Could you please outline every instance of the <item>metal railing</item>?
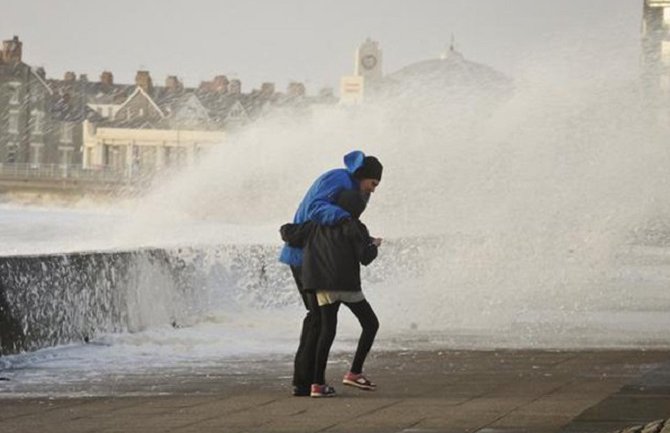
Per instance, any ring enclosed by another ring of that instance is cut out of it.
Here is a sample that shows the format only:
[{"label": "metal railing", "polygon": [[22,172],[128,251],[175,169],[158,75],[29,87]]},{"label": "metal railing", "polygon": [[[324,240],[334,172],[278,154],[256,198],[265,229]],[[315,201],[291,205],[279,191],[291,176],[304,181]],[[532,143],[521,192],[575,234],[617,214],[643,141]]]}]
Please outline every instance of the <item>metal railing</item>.
[{"label": "metal railing", "polygon": [[98,183],[132,183],[138,180],[146,179],[146,174],[139,171],[131,172],[130,170],[116,169],[106,167],[102,168],[85,168],[79,165],[41,164],[17,163],[0,163],[0,179],[45,180],[65,180]]}]

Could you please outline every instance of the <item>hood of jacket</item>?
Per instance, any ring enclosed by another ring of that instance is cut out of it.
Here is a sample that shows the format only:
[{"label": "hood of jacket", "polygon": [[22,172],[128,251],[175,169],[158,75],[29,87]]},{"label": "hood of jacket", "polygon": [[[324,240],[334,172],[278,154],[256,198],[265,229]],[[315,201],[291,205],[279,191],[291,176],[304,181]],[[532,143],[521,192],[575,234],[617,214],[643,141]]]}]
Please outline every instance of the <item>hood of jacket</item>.
[{"label": "hood of jacket", "polygon": [[362,151],[356,150],[345,155],[343,159],[346,168],[352,176],[355,172],[355,171],[362,167],[365,159],[365,155]]}]

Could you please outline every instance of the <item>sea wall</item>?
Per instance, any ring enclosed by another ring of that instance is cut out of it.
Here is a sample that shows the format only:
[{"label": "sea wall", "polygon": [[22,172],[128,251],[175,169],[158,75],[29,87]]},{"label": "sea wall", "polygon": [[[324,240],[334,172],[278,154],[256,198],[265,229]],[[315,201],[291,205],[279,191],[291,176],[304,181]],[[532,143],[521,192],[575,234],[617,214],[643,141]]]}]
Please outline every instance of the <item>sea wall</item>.
[{"label": "sea wall", "polygon": [[[224,245],[165,249],[140,249],[131,251],[89,252],[27,256],[0,257],[0,355],[4,355],[72,342],[84,342],[106,333],[135,332],[157,326],[185,326],[196,317],[222,305],[250,307],[264,309],[300,302],[291,275],[286,266],[277,262],[279,245]],[[407,255],[417,255],[416,240],[389,242],[384,247],[384,252],[375,263],[373,272],[364,268],[363,279],[372,282],[418,272],[416,265],[420,260],[406,261]]]},{"label": "sea wall", "polygon": [[[136,331],[161,323],[178,324],[181,318],[199,308],[205,307],[197,299],[197,290],[206,293],[207,284],[228,284],[232,287],[240,285],[251,290],[270,281],[265,260],[273,256],[277,248],[256,246],[227,246],[216,248],[143,249],[134,251],[108,252],[89,252],[32,256],[0,257],[0,355],[8,354],[77,341],[86,341],[102,333]],[[279,284],[282,278],[278,275],[272,278]],[[278,271],[277,266],[269,266]]]}]

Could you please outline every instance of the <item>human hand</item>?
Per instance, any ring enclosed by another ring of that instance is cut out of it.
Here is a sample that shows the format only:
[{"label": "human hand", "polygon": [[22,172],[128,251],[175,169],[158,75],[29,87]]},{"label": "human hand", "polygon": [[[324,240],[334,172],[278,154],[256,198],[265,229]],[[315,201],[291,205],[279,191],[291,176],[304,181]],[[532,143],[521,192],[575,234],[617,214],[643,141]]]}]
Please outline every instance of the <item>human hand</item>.
[{"label": "human hand", "polygon": [[382,238],[371,238],[371,243],[376,246],[379,247],[382,243]]}]

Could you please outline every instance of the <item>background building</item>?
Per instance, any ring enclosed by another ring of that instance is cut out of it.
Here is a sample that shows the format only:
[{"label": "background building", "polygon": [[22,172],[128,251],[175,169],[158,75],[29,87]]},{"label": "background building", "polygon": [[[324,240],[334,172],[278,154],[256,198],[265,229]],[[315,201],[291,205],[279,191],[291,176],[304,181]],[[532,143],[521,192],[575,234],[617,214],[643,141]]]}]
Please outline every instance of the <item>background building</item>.
[{"label": "background building", "polygon": [[325,89],[315,96],[307,96],[303,83],[291,82],[284,93],[277,92],[273,83],[267,82],[257,89],[244,93],[241,80],[219,75],[195,88],[186,88],[176,75],[168,76],[163,85],[156,85],[149,71],[138,70],[134,84],[117,84],[111,71],[103,71],[98,81],[90,81],[86,75],[67,71],[61,79],[47,79],[45,70],[33,68],[22,61],[23,43],[15,36],[10,40],[4,41],[0,53],[0,167],[10,167],[37,176],[46,168],[62,167],[61,175],[73,174],[76,170],[112,171],[124,177],[154,173],[157,169],[183,165],[193,161],[202,148],[223,142],[226,136],[270,113],[297,115],[308,113],[312,106],[337,103],[332,90]]},{"label": "background building", "polygon": [[362,102],[365,96],[373,94],[377,89],[383,77],[383,55],[378,42],[368,38],[356,49],[354,60],[354,75],[341,77],[340,90],[341,103],[348,104],[356,104]]},{"label": "background building", "polygon": [[670,92],[670,0],[644,0],[643,7],[642,38],[642,61],[644,82],[652,95],[658,95],[659,88],[665,96]]},{"label": "background building", "polygon": [[510,96],[513,89],[513,83],[510,78],[488,66],[467,60],[461,53],[456,50],[453,41],[449,47],[437,57],[413,63],[389,74],[384,74],[382,67],[382,53],[379,43],[368,38],[356,49],[354,68],[354,75],[341,77],[341,104],[356,104],[366,100],[391,99],[398,103],[407,104],[408,109],[414,104],[442,104],[446,101],[460,100],[464,111],[467,104],[477,104],[466,109],[481,110],[484,115],[497,101]]},{"label": "background building", "polygon": [[22,62],[22,44],[16,35],[13,39],[4,41],[0,55],[0,164],[9,163],[26,163],[48,158],[58,161],[65,156],[58,150],[73,142],[77,137],[71,120],[64,111],[58,112],[54,104],[54,92],[46,82],[43,70],[33,68]]}]

